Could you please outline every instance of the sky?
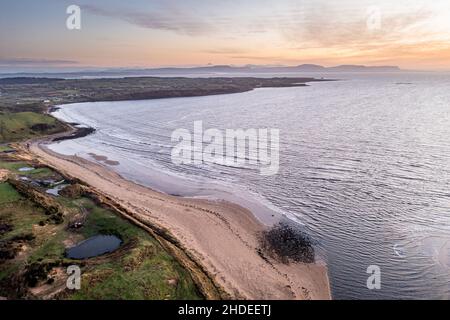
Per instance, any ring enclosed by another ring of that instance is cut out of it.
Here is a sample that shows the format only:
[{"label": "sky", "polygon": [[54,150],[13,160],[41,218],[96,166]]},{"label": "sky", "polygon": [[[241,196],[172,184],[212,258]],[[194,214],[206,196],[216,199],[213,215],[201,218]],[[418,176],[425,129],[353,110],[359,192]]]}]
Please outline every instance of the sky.
[{"label": "sky", "polygon": [[[450,0],[342,0],[336,1],[314,0],[112,0],[0,0],[0,71],[19,71],[36,70],[132,67],[191,66],[212,64],[244,65],[248,64],[267,65],[295,65],[310,63],[332,66],[344,64],[387,65],[396,65],[406,69],[435,70],[450,70]],[[66,11],[69,5],[78,5],[81,9],[81,30],[70,30],[65,26],[69,15]]]}]

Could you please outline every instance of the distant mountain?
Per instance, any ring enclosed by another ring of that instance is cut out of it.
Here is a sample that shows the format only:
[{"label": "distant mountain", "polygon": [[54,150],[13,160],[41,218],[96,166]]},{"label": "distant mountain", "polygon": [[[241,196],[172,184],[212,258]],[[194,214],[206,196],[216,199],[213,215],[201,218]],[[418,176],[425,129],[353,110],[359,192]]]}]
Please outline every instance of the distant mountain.
[{"label": "distant mountain", "polygon": [[203,75],[214,76],[237,75],[244,75],[249,76],[261,74],[294,73],[299,73],[304,72],[313,73],[317,72],[322,73],[347,72],[397,72],[404,71],[396,66],[374,66],[352,65],[342,65],[334,67],[325,67],[320,65],[310,64],[304,64],[296,66],[267,66],[253,65],[241,66],[219,65],[196,67],[174,67],[158,68],[136,69],[119,68],[94,71],[90,70],[75,72],[71,72],[33,73],[0,74],[0,78],[11,77],[44,77],[75,78],[92,77],[96,78],[101,77],[123,77],[146,76],[176,76]]},{"label": "distant mountain", "polygon": [[321,72],[326,70],[327,68],[324,67],[320,65],[310,64],[303,64],[293,68],[295,68],[300,71],[309,72]]},{"label": "distant mountain", "polygon": [[[171,73],[169,72],[178,73],[182,72],[193,73],[235,73],[239,72],[248,73],[275,73],[304,72],[397,72],[402,70],[396,66],[374,66],[352,65],[342,65],[334,67],[325,67],[320,65],[310,64],[303,64],[296,66],[258,66],[252,65],[240,67],[225,65],[220,65],[200,67],[182,68],[167,68],[145,69],[146,72],[161,73]],[[138,70],[130,70],[129,71],[135,72]]]},{"label": "distant mountain", "polygon": [[395,66],[373,66],[353,65],[340,65],[342,66],[330,67],[332,68],[327,68],[327,71],[340,72],[397,72],[402,71],[399,67]]}]

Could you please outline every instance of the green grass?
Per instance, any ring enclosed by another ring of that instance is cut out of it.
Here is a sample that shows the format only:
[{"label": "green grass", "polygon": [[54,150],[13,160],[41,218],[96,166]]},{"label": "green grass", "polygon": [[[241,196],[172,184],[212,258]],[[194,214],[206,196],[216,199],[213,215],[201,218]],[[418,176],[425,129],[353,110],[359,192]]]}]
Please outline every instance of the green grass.
[{"label": "green grass", "polygon": [[13,226],[13,230],[0,236],[0,240],[7,240],[18,235],[32,233],[33,231],[33,225],[37,225],[42,220],[46,218],[45,212],[40,208],[38,207],[32,202],[19,196],[13,188],[15,194],[10,199],[15,198],[14,202],[10,201],[9,203],[3,203],[0,208],[0,220]]},{"label": "green grass", "polygon": [[76,204],[80,206],[80,205],[90,211],[86,223],[82,230],[82,234],[87,238],[99,234],[110,234],[119,236],[125,242],[137,237],[148,237],[147,233],[139,228],[138,228],[109,210],[96,206],[91,200],[84,198],[77,200]]},{"label": "green grass", "polygon": [[[0,264],[0,295],[8,295],[7,289],[1,287],[1,283],[6,283],[22,272],[26,265],[34,263],[42,264],[55,263],[82,264],[82,289],[75,292],[68,292],[61,298],[78,300],[105,299],[148,299],[152,300],[171,299],[201,299],[189,274],[149,233],[134,225],[115,212],[97,205],[91,200],[87,198],[72,199],[59,197],[58,201],[69,209],[69,215],[65,217],[64,223],[60,225],[49,224],[37,227],[40,221],[47,219],[44,210],[29,200],[19,195],[12,186],[4,182],[0,186],[0,222],[13,226],[13,230],[0,235],[0,241],[8,241],[19,235],[33,233],[35,237],[31,242],[27,242],[28,250],[26,256]],[[112,234],[121,238],[123,242],[122,246],[113,253],[92,260],[78,261],[65,258],[65,248],[64,241],[72,236],[87,238],[100,234]],[[83,227],[77,231],[72,231],[67,228],[70,218],[82,208],[88,211],[88,216]],[[13,169],[25,165],[8,163],[9,168]]]},{"label": "green grass", "polygon": [[67,234],[63,228],[54,235],[45,240],[37,249],[33,251],[33,252],[28,259],[28,262],[31,263],[42,261],[51,261],[64,259],[65,247],[63,241],[67,238]]},{"label": "green grass", "polygon": [[[3,182],[0,186],[0,223],[5,223],[12,226],[12,230],[6,233],[0,234],[0,243],[5,243],[17,236],[33,233],[33,225],[37,224],[46,217],[44,212],[41,208],[36,207],[34,203],[20,196],[11,185]],[[27,261],[19,259],[20,260],[8,260],[0,264],[0,284],[5,280],[9,279],[21,271]],[[5,289],[0,286],[0,295],[6,295],[7,293],[2,291]]]},{"label": "green grass", "polygon": [[0,153],[5,152],[12,151],[15,150],[6,145],[0,145]]},{"label": "green grass", "polygon": [[0,161],[0,168],[5,169],[12,171],[16,173],[20,173],[19,172],[18,170],[23,167],[29,167],[29,165],[27,163],[23,162],[16,162]]},{"label": "green grass", "polygon": [[[20,271],[20,264],[6,264],[3,266],[1,266],[0,271],[0,281],[2,281],[4,279],[12,276],[16,273]],[[3,294],[2,291],[3,288],[0,287],[0,294]]]},{"label": "green grass", "polygon": [[25,171],[25,175],[31,176],[32,178],[39,179],[45,178],[53,175],[54,173],[51,169],[47,168],[38,168],[32,171],[26,172]]},{"label": "green grass", "polygon": [[52,170],[46,167],[41,168],[37,168],[33,170],[29,171],[20,172],[19,169],[26,167],[30,167],[30,165],[25,162],[16,162],[0,161],[0,169],[6,169],[13,172],[14,173],[26,176],[28,176],[31,178],[38,179],[42,179],[53,175],[54,173]]},{"label": "green grass", "polygon": [[[4,143],[9,142],[23,140],[44,134],[48,134],[60,131],[61,129],[61,124],[54,118],[48,115],[31,112],[21,112],[17,113],[0,113],[0,143]],[[45,125],[47,129],[41,130],[37,128],[33,129],[31,128],[37,125]]]},{"label": "green grass", "polygon": [[[116,262],[105,264],[83,277],[82,282],[81,289],[71,296],[70,299],[77,300],[112,299],[154,300],[175,299],[180,300],[185,299],[199,299],[191,281],[187,277],[183,270],[176,267],[176,262],[169,260],[163,252],[152,257],[147,257],[136,269],[129,271],[124,271],[124,263]],[[178,282],[175,286],[168,283],[169,279],[173,279]]]},{"label": "green grass", "polygon": [[[120,237],[124,241],[123,246],[132,243],[133,247],[127,254],[119,259],[114,259],[98,268],[88,272],[82,280],[82,289],[73,294],[69,299],[136,299],[140,300],[151,299],[196,299],[200,298],[188,273],[160,246],[158,242],[145,231],[133,225],[109,210],[97,207],[90,200],[82,199],[77,201],[90,211],[88,218],[82,232],[85,237],[89,237],[99,234],[113,234]],[[176,286],[168,283],[170,279],[177,281]]]},{"label": "green grass", "polygon": [[0,205],[2,206],[8,203],[13,202],[14,202],[20,199],[21,197],[19,194],[10,184],[6,183],[0,183]]}]

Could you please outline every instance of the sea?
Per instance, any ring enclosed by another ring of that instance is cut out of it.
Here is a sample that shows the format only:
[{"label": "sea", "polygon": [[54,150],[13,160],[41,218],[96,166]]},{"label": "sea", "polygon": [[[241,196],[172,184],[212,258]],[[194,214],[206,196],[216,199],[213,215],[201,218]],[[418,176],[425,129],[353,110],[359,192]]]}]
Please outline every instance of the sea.
[{"label": "sea", "polygon": [[[450,299],[450,73],[400,72],[395,73],[349,73],[309,75],[338,80],[327,82],[313,82],[304,87],[276,88],[262,88],[243,93],[197,97],[133,101],[82,103],[61,106],[53,115],[62,120],[95,128],[95,133],[79,139],[63,141],[49,145],[51,149],[62,154],[76,155],[103,164],[128,179],[166,193],[180,196],[232,201],[250,209],[261,222],[269,226],[281,218],[299,225],[314,242],[319,259],[327,263],[333,299]],[[204,129],[216,129],[223,133],[227,129],[275,128],[279,130],[279,168],[276,174],[265,176],[254,163],[235,166],[210,162],[183,164],[173,163],[172,151],[178,142],[172,139],[173,132],[180,129],[194,133],[195,121],[202,121]],[[373,270],[378,270],[379,286],[373,286]]]}]

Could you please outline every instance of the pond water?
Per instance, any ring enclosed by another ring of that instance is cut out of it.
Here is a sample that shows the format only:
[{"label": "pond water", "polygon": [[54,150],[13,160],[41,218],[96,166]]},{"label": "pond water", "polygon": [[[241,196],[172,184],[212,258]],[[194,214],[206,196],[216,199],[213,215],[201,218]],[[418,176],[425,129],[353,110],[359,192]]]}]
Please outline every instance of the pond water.
[{"label": "pond water", "polygon": [[58,185],[57,185],[52,188],[47,189],[46,192],[48,194],[50,194],[54,196],[59,196],[59,191],[60,191],[70,184],[60,184]]},{"label": "pond water", "polygon": [[122,240],[115,236],[111,235],[97,235],[81,242],[74,247],[67,249],[66,254],[67,257],[73,259],[86,259],[102,255],[106,253],[112,252],[119,248],[122,243]]}]

